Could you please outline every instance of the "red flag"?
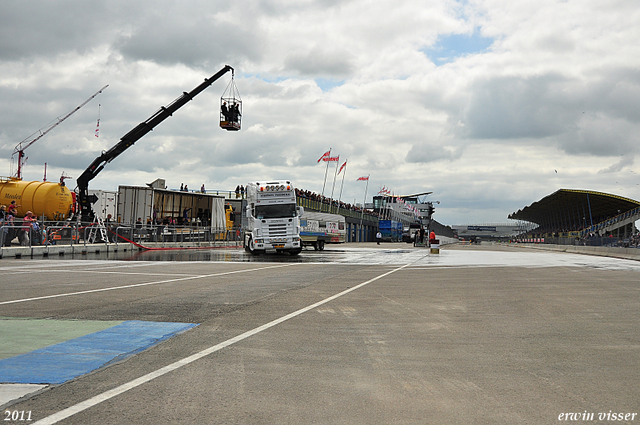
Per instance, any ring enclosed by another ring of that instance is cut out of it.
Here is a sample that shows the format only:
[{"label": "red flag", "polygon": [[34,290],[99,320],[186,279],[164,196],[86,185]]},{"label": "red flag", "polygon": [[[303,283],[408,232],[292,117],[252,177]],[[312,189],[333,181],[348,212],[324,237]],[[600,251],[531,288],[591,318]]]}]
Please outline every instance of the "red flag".
[{"label": "red flag", "polygon": [[330,157],[328,156],[320,159],[326,162],[339,162],[339,156],[335,157]]},{"label": "red flag", "polygon": [[356,180],[359,181],[367,181],[369,180],[369,176],[365,176],[367,177],[360,177]]},{"label": "red flag", "polygon": [[341,167],[340,168],[337,174],[341,174],[340,173],[346,166],[347,162],[345,159],[345,161]]},{"label": "red flag", "polygon": [[327,158],[329,158],[330,154],[330,150],[326,152],[318,159],[318,163],[322,161],[327,161],[326,157]]},{"label": "red flag", "polygon": [[95,137],[99,137],[99,131],[100,113],[100,107],[101,105],[99,103],[99,110],[97,119],[97,123],[95,133]]}]

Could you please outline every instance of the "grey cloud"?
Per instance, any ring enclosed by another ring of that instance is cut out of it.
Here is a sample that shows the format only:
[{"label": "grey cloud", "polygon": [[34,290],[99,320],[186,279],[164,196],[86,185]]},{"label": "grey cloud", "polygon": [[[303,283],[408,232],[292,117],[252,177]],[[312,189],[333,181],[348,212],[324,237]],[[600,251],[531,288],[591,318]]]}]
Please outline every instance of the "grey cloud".
[{"label": "grey cloud", "polygon": [[528,78],[512,77],[499,77],[476,81],[471,88],[471,95],[460,120],[463,125],[456,129],[459,136],[475,139],[494,139],[516,142],[520,139],[527,143],[532,139],[537,139],[539,143],[554,145],[570,154],[590,154],[601,156],[638,151],[636,135],[640,129],[640,72],[628,69],[614,69],[601,74],[596,81],[588,83],[553,74]]},{"label": "grey cloud", "polygon": [[598,173],[612,173],[621,171],[627,167],[633,166],[634,162],[634,155],[628,155],[622,157],[619,162],[612,165],[604,169],[598,171]]},{"label": "grey cloud", "polygon": [[419,143],[413,145],[406,157],[406,161],[410,163],[429,163],[443,160],[446,161],[452,161],[461,157],[462,153],[462,149],[455,149],[434,144],[423,143]]},{"label": "grey cloud", "polygon": [[464,114],[463,120],[468,137],[482,139],[542,138],[561,133],[565,130],[571,114],[576,112],[565,108],[569,100],[565,97],[563,89],[568,80],[558,75],[548,75],[540,77],[529,78],[509,77],[498,77],[476,82],[471,89],[472,94]]},{"label": "grey cloud", "polygon": [[258,61],[261,57],[263,45],[257,29],[252,26],[247,27],[241,23],[233,24],[217,21],[212,16],[196,18],[189,16],[173,16],[172,19],[149,20],[129,35],[121,35],[115,45],[124,56],[136,60],[148,60],[163,64],[181,63],[192,66],[209,66],[213,64],[232,63],[236,64],[243,59]]},{"label": "grey cloud", "polygon": [[341,78],[350,75],[353,71],[354,67],[351,56],[349,53],[341,49],[329,48],[322,48],[317,45],[307,51],[289,54],[285,61],[285,67],[296,71],[303,75]]},{"label": "grey cloud", "polygon": [[23,60],[24,58],[47,57],[70,51],[82,53],[91,50],[97,46],[110,44],[116,34],[130,28],[135,17],[148,12],[149,8],[147,4],[120,0],[110,0],[109,2],[74,0],[44,1],[35,3],[18,0],[5,0],[2,4],[2,12],[0,16],[0,57],[6,60]]}]

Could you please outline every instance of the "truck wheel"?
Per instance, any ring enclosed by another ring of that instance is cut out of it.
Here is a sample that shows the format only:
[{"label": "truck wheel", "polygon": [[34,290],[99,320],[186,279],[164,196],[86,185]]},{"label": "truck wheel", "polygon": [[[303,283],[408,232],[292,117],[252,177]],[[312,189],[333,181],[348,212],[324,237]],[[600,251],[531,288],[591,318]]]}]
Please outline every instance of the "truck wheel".
[{"label": "truck wheel", "polygon": [[253,255],[258,255],[259,253],[255,248],[252,238],[250,237],[248,241],[248,246],[249,252]]},{"label": "truck wheel", "polygon": [[298,249],[294,249],[289,251],[289,253],[291,256],[295,256],[300,254],[302,250],[302,248]]},{"label": "truck wheel", "polygon": [[324,251],[324,241],[320,240],[317,243],[318,250],[322,251],[323,249]]},{"label": "truck wheel", "polygon": [[255,247],[251,236],[249,236],[245,238],[244,245],[245,251],[254,255],[257,255],[258,253],[255,249]]},{"label": "truck wheel", "polygon": [[313,243],[313,247],[315,251],[316,249],[316,252],[319,248],[318,243],[317,241]]}]

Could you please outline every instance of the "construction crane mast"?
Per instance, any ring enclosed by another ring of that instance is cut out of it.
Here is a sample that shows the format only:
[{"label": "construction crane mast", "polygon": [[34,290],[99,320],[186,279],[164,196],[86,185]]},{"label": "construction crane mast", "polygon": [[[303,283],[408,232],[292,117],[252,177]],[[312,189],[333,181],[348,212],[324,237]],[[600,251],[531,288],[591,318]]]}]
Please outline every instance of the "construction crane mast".
[{"label": "construction crane mast", "polygon": [[105,86],[77,107],[65,115],[57,118],[51,123],[29,136],[16,146],[12,155],[12,161],[14,156],[18,155],[17,168],[17,172],[15,176],[19,179],[22,179],[22,169],[26,161],[24,151],[49,132],[80,109],[81,108],[108,87],[106,84]]}]

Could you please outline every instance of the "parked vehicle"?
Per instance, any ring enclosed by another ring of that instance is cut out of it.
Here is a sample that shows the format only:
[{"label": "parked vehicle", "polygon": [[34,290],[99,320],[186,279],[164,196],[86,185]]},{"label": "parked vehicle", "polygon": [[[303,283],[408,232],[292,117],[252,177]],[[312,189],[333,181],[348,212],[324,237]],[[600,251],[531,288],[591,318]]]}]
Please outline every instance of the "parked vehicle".
[{"label": "parked vehicle", "polygon": [[302,240],[303,246],[313,246],[315,250],[323,250],[325,244],[337,243],[344,243],[346,235],[345,220],[344,216],[335,214],[305,211],[301,218],[301,230],[300,235]]},{"label": "parked vehicle", "polygon": [[247,203],[245,213],[247,220],[247,226],[244,232],[243,243],[244,249],[253,254],[268,252],[287,252],[294,256],[302,251],[302,243],[300,235],[300,217],[303,213],[303,208],[297,206],[295,190],[290,181],[282,180],[263,182],[252,182],[246,185]]}]

